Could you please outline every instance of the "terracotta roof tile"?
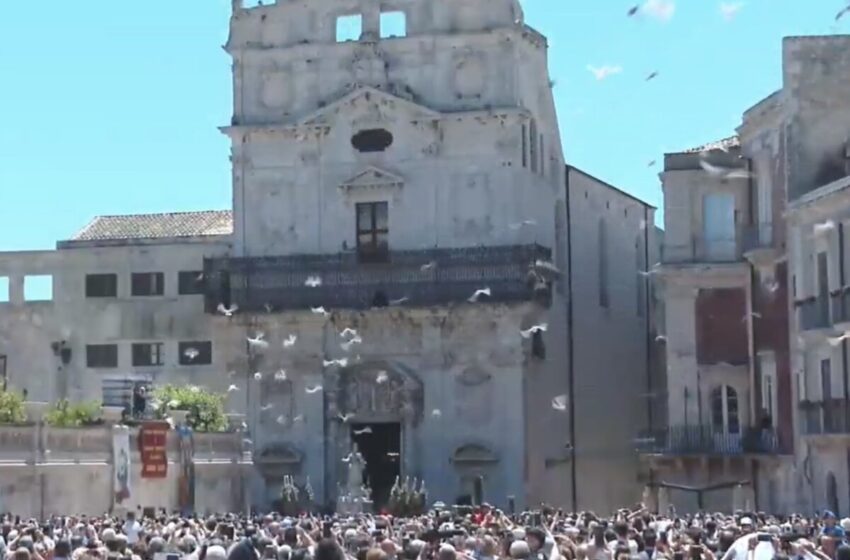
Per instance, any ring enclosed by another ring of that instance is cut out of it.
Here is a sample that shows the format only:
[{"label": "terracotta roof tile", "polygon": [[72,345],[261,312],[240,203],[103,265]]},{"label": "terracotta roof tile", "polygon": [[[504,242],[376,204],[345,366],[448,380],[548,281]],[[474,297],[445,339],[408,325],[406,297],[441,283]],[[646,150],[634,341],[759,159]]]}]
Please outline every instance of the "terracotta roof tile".
[{"label": "terracotta roof tile", "polygon": [[229,235],[233,232],[232,213],[228,210],[221,211],[208,211],[108,216],[97,216],[84,228],[72,237],[71,241],[89,241],[135,239],[154,239]]}]

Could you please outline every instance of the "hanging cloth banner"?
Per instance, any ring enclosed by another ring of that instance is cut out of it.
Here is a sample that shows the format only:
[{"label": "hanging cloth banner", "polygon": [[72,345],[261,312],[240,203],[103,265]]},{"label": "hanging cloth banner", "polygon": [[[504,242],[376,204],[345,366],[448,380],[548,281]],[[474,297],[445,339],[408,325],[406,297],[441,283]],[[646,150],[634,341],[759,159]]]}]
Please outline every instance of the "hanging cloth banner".
[{"label": "hanging cloth banner", "polygon": [[185,425],[177,427],[179,442],[180,475],[178,485],[179,506],[182,512],[187,515],[194,511],[194,448],[193,433],[192,429]]},{"label": "hanging cloth banner", "polygon": [[167,422],[144,422],[139,432],[139,448],[142,464],[141,478],[166,478],[168,462],[166,449],[167,437],[170,427]]},{"label": "hanging cloth banner", "polygon": [[113,490],[116,504],[120,504],[130,498],[131,493],[130,489],[131,467],[130,442],[129,429],[125,426],[115,426],[113,430]]}]

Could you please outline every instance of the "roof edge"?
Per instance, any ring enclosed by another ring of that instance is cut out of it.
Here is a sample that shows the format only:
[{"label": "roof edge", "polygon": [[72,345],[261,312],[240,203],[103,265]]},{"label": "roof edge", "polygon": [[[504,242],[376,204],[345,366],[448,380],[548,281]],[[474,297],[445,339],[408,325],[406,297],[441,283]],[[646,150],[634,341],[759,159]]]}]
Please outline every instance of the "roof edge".
[{"label": "roof edge", "polygon": [[604,186],[621,194],[633,200],[650,209],[657,210],[657,207],[642,199],[625,191],[624,190],[585,171],[573,165],[566,163],[565,166],[568,174],[570,170],[580,173]]}]

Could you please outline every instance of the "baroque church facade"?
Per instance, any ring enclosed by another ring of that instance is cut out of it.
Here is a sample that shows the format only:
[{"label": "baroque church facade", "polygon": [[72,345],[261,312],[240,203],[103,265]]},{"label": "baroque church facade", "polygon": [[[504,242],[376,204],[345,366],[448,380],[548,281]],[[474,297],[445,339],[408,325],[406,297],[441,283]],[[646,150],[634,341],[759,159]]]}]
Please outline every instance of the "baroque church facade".
[{"label": "baroque church facade", "polygon": [[[0,353],[8,386],[43,401],[99,399],[109,404],[126,401],[137,384],[183,383],[227,393],[227,410],[245,414],[256,469],[251,502],[263,510],[278,496],[285,475],[312,487],[318,502],[333,504],[346,477],[346,460],[356,442],[366,461],[366,475],[378,504],[384,503],[396,477],[424,480],[431,500],[488,502],[520,508],[542,502],[603,511],[639,498],[642,485],[632,439],[648,426],[654,378],[654,295],[645,273],[658,259],[653,207],[565,163],[547,66],[547,39],[525,24],[518,0],[368,0],[289,2],[247,8],[235,0],[226,50],[233,59],[233,118],[222,130],[231,143],[233,206],[230,211],[99,217],[52,252],[0,253],[0,276],[8,279],[9,297],[0,306]],[[27,278],[51,276],[52,301],[28,301]]]}]

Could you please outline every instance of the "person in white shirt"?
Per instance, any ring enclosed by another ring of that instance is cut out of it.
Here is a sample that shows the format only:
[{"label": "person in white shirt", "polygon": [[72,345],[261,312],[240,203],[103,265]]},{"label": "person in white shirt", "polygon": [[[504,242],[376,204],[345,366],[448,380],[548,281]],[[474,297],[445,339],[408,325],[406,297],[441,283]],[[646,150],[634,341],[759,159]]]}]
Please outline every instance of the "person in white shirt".
[{"label": "person in white shirt", "polygon": [[143,530],[141,526],[135,518],[135,512],[128,512],[126,520],[123,527],[123,531],[127,538],[127,542],[131,547],[137,543],[139,539],[139,533]]}]

